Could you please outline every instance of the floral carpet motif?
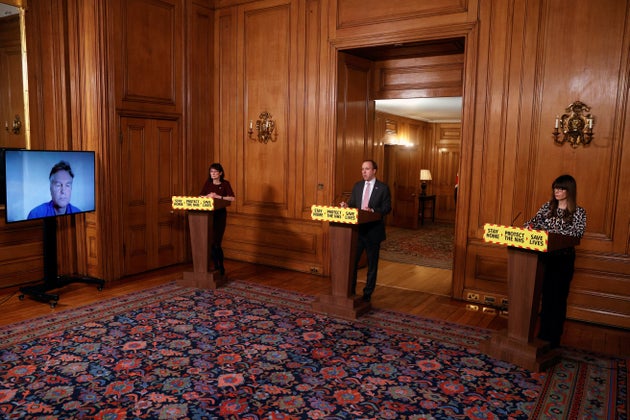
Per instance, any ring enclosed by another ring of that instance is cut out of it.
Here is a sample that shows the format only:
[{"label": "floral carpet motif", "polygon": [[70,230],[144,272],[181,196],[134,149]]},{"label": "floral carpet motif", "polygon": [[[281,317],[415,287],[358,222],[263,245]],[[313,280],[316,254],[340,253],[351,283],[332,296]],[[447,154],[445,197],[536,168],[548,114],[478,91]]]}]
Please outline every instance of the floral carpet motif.
[{"label": "floral carpet motif", "polygon": [[388,227],[386,235],[386,240],[382,242],[381,247],[380,258],[389,261],[447,269],[452,269],[454,241],[454,224],[428,223],[416,230]]},{"label": "floral carpet motif", "polygon": [[359,321],[344,321],[308,311],[312,297],[237,281],[215,291],[189,289],[170,284],[125,297],[0,328],[0,414],[3,418],[166,419],[188,418],[193,419],[239,418],[258,419],[349,419],[364,418],[457,419],[587,418],[625,418],[627,407],[627,360],[612,360],[576,353],[581,359],[563,359],[562,367],[547,374],[536,374],[478,353],[474,339],[467,341],[466,336],[487,336],[488,332],[399,314],[374,310]]}]

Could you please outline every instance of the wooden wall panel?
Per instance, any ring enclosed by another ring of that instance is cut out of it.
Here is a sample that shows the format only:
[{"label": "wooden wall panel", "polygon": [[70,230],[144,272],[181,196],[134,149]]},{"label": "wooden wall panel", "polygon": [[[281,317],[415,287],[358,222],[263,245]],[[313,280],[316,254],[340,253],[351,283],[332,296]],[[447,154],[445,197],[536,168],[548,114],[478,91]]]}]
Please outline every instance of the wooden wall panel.
[{"label": "wooden wall panel", "polygon": [[5,224],[5,210],[1,209],[0,214],[0,287],[8,287],[38,281],[43,278],[43,230],[41,220],[9,224]]},{"label": "wooden wall panel", "polygon": [[454,25],[475,19],[476,15],[477,2],[466,0],[435,0],[425,1],[407,0],[397,1],[395,5],[376,0],[336,0],[332,7],[335,19],[335,31],[332,38],[377,36],[382,40],[397,32],[414,31],[433,26],[440,26],[445,24]]},{"label": "wooden wall panel", "polygon": [[[289,193],[291,189],[293,174],[289,172],[294,161],[294,141],[289,123],[290,106],[291,46],[290,32],[291,18],[291,9],[289,4],[268,5],[268,7],[245,10],[243,16],[243,32],[240,67],[243,77],[243,127],[251,120],[254,127],[262,112],[269,112],[276,125],[274,136],[277,140],[264,143],[244,137],[242,143],[242,163],[244,168],[242,188],[239,192],[243,205],[243,212],[265,212],[276,215],[289,216]],[[268,30],[271,21],[275,30]]]},{"label": "wooden wall panel", "polygon": [[[550,198],[552,179],[564,173],[571,173],[578,182],[578,201],[588,212],[587,230],[577,251],[576,272],[570,295],[568,313],[570,317],[628,327],[630,323],[630,264],[628,252],[630,195],[626,193],[629,161],[621,146],[628,133],[628,97],[622,93],[628,85],[629,34],[627,26],[629,8],[627,2],[608,2],[601,7],[582,1],[571,7],[560,2],[541,1],[524,4],[515,2],[513,8],[497,3],[481,9],[482,19],[495,23],[481,32],[478,90],[487,93],[478,99],[477,115],[483,118],[475,128],[474,157],[471,162],[472,188],[470,202],[471,219],[467,262],[474,265],[466,268],[465,293],[491,288],[483,279],[490,277],[474,256],[486,249],[477,247],[484,223],[519,224],[533,215],[540,205]],[[590,146],[576,148],[555,145],[551,133],[556,115],[564,113],[567,106],[576,99],[587,103],[599,121],[594,142]],[[585,15],[594,21],[608,21],[606,27],[582,25],[579,40],[567,35]],[[576,51],[589,53],[587,67],[583,54]]]},{"label": "wooden wall panel", "polygon": [[[531,178],[530,189],[533,202],[527,203],[528,214],[532,212],[540,202],[550,197],[550,184],[555,174],[572,173],[578,184],[579,200],[588,211],[588,228],[582,247],[593,251],[622,253],[627,247],[626,241],[614,240],[628,237],[628,214],[615,214],[615,206],[621,204],[630,206],[630,194],[622,188],[616,175],[621,172],[623,159],[621,138],[618,125],[626,116],[628,98],[617,95],[627,87],[629,54],[627,48],[629,37],[627,26],[629,16],[628,6],[622,2],[605,2],[601,4],[592,4],[586,1],[579,1],[574,8],[562,10],[553,2],[545,3],[541,11],[544,24],[544,36],[542,40],[540,69],[545,95],[541,97],[540,124],[537,128],[532,152],[534,173],[548,175]],[[558,147],[552,144],[549,134],[555,115],[564,113],[567,105],[576,100],[581,100],[591,107],[591,113],[596,116],[595,140],[589,148]],[[582,39],[578,40],[565,34],[586,15],[594,21],[607,21],[605,29],[588,26],[582,30]],[[557,54],[557,45],[572,51],[585,51],[588,55],[588,68],[579,54]],[[557,68],[566,68],[566,72],[558,72]]]},{"label": "wooden wall panel", "polygon": [[112,273],[108,247],[102,244],[112,244],[110,238],[111,230],[103,226],[111,223],[110,213],[114,202],[108,194],[111,188],[112,177],[106,176],[103,167],[109,148],[108,142],[102,141],[110,136],[106,122],[106,110],[103,105],[108,94],[106,86],[106,72],[103,58],[105,53],[103,33],[105,24],[103,5],[96,2],[86,4],[80,0],[67,1],[68,34],[69,56],[68,76],[73,88],[70,93],[71,125],[73,134],[70,147],[79,150],[90,150],[95,152],[96,175],[96,196],[97,212],[76,216],[73,225],[69,219],[59,223],[60,228],[74,233],[74,236],[66,235],[64,244],[57,249],[76,246],[76,254],[60,253],[66,267],[73,267],[72,272],[107,279]]},{"label": "wooden wall panel", "polygon": [[31,121],[31,149],[51,149],[67,147],[69,139],[67,123],[70,119],[67,99],[68,85],[66,63],[61,59],[67,55],[66,46],[65,12],[63,3],[58,0],[44,0],[34,5],[29,5],[29,11],[26,15],[27,46],[28,50],[27,55],[29,78],[29,105]]},{"label": "wooden wall panel", "polygon": [[431,182],[433,194],[436,194],[436,219],[443,222],[454,222],[455,216],[456,204],[454,194],[454,189],[461,159],[461,124],[435,124],[435,131],[436,137],[433,150],[435,155],[435,161],[431,168],[433,180]]},{"label": "wooden wall panel", "polygon": [[[330,192],[330,148],[320,140],[323,133],[330,128],[325,118],[316,117],[330,108],[322,94],[329,81],[321,67],[326,68],[329,48],[321,39],[326,32],[325,1],[293,2],[270,0],[253,3],[240,3],[216,10],[215,55],[217,64],[215,108],[217,112],[215,159],[223,162],[235,189],[236,201],[230,208],[224,249],[227,257],[285,267],[308,272],[324,273],[327,269],[324,256],[326,249],[322,223],[310,221],[310,206]],[[276,123],[276,140],[265,144],[248,137],[247,129],[251,120],[253,126],[263,110],[269,112]],[[274,30],[269,30],[269,22],[273,22]]]},{"label": "wooden wall panel", "polygon": [[360,58],[343,53],[339,53],[338,59],[337,102],[337,118],[335,170],[335,201],[349,197],[354,183],[361,179],[361,165],[364,159],[373,159],[382,166],[383,161],[374,155],[373,145],[370,141],[373,135],[374,105],[370,104],[371,62]]},{"label": "wooden wall panel", "polygon": [[[213,161],[220,161],[225,169],[225,177],[232,182],[233,189],[235,187],[236,201],[229,207],[228,212],[237,211],[242,203],[242,193],[243,186],[241,174],[244,170],[244,165],[240,160],[238,150],[240,150],[246,134],[244,129],[245,119],[237,111],[238,86],[237,71],[237,9],[224,9],[216,12],[215,17],[214,55],[215,67],[214,81],[215,99],[213,104],[215,111],[215,117],[213,141]],[[207,171],[204,175],[204,180],[207,176]]]},{"label": "wooden wall panel", "polygon": [[326,266],[323,262],[322,253],[325,247],[324,239],[322,233],[321,223],[309,222],[300,222],[291,219],[277,218],[264,218],[242,214],[228,215],[228,227],[226,231],[223,249],[226,255],[239,260],[287,268],[293,270],[318,274],[325,274]]},{"label": "wooden wall panel", "polygon": [[297,85],[295,104],[304,104],[296,107],[296,139],[303,137],[303,141],[296,141],[296,168],[297,174],[296,197],[296,216],[309,219],[312,205],[329,203],[330,192],[334,187],[331,175],[333,150],[327,142],[322,140],[329,135],[331,126],[329,122],[332,108],[329,101],[330,81],[327,77],[328,55],[330,48],[325,38],[327,18],[326,9],[327,1],[309,0],[304,3],[304,9],[300,9],[298,27],[304,27],[304,32],[298,32],[298,43],[303,46],[303,55],[298,58],[298,74],[304,74],[303,78]]},{"label": "wooden wall panel", "polygon": [[[208,175],[209,163],[214,160],[214,123],[215,119],[211,117],[214,113],[214,80],[211,76],[214,72],[214,33],[212,29],[214,25],[214,10],[192,3],[188,15],[187,36],[189,40],[189,54],[187,54],[186,78],[189,107],[185,113],[186,126],[190,127],[185,139],[185,160],[186,164],[184,186],[181,194],[190,195],[195,195],[199,193]],[[224,162],[230,169],[227,176],[231,175],[234,171],[235,166],[228,166],[228,162]]]},{"label": "wooden wall panel", "polygon": [[184,49],[182,27],[182,2],[177,0],[134,0],[120,1],[116,5],[116,18],[119,25],[117,45],[120,71],[116,82],[118,106],[123,109],[139,109],[164,112],[181,112],[183,108],[182,97],[183,53]]},{"label": "wooden wall panel", "polygon": [[435,57],[421,57],[382,61],[374,62],[374,76],[373,99],[386,99],[432,97],[456,97],[462,95],[463,77],[463,55],[455,54]]}]

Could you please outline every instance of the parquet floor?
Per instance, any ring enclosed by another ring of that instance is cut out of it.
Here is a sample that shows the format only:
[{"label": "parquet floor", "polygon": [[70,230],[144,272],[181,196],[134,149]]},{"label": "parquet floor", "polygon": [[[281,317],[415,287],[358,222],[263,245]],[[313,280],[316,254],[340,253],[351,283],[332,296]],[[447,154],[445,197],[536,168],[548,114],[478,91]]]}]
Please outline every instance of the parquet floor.
[{"label": "parquet floor", "polygon": [[[383,264],[379,269],[379,279],[386,279],[377,284],[377,288],[372,297],[372,305],[377,308],[388,309],[451,322],[496,330],[504,329],[507,325],[507,319],[495,311],[486,312],[480,307],[473,311],[465,302],[454,300],[445,295],[412,290],[407,287],[397,285],[391,278],[397,276],[404,278],[409,268],[403,264],[398,265]],[[108,283],[102,291],[97,291],[94,285],[78,284],[69,285],[59,290],[60,300],[55,308],[27,297],[20,301],[18,288],[8,288],[0,290],[0,326],[89,304],[100,300],[128,294],[181,278],[183,272],[191,270],[191,265],[179,265]],[[226,261],[226,268],[231,279],[237,279],[313,295],[330,293],[330,278],[237,261]],[[630,352],[630,331],[587,324],[573,321],[568,321],[561,345],[618,356],[628,356]],[[430,277],[430,269],[424,273]]]}]

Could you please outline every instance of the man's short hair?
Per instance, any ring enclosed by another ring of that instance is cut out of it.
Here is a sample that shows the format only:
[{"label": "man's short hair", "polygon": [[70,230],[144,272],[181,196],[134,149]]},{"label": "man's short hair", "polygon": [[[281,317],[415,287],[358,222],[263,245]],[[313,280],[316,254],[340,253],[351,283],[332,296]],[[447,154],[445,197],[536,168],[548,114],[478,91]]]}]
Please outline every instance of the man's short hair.
[{"label": "man's short hair", "polygon": [[377,170],[378,169],[378,165],[377,164],[374,160],[369,159],[365,159],[367,160],[364,160],[364,162],[369,162],[371,163],[374,170]]},{"label": "man's short hair", "polygon": [[52,182],[52,179],[53,175],[60,171],[67,171],[72,178],[74,178],[74,175],[71,168],[70,164],[67,162],[62,160],[53,166],[49,175],[49,178]]}]

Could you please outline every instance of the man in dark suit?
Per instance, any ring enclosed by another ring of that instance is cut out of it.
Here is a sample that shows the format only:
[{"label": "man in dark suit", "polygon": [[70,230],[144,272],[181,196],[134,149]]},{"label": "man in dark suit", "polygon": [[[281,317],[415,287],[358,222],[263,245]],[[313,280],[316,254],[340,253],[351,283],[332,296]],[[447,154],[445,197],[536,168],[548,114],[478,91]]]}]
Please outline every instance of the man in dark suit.
[{"label": "man in dark suit", "polygon": [[381,214],[381,218],[377,221],[361,224],[358,228],[358,238],[357,251],[352,282],[352,293],[356,294],[357,273],[358,267],[363,251],[367,253],[367,261],[368,267],[366,285],[363,291],[363,300],[369,302],[376,285],[377,270],[381,243],[386,238],[384,216],[391,211],[391,196],[389,188],[386,184],[376,179],[377,165],[373,160],[364,160],[361,169],[363,180],[356,183],[353,188],[350,198],[347,203],[339,203],[343,207],[350,207]]}]

